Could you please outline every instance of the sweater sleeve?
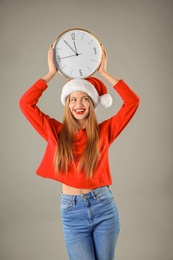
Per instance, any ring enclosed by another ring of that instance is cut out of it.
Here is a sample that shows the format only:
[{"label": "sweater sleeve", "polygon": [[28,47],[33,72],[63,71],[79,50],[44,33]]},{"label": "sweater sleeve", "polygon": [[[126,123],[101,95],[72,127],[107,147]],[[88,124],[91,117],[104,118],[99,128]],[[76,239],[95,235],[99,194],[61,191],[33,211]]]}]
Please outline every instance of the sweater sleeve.
[{"label": "sweater sleeve", "polygon": [[131,90],[127,84],[122,80],[120,80],[114,87],[114,88],[123,100],[123,104],[122,106],[116,115],[115,115],[108,120],[107,121],[109,130],[109,140],[110,144],[113,142],[126,126],[129,122],[135,113],[139,105],[140,101],[139,97],[137,96],[135,92]]},{"label": "sweater sleeve", "polygon": [[52,129],[55,128],[55,123],[57,126],[61,126],[61,123],[60,123],[54,119],[52,119],[47,115],[42,112],[38,107],[37,104],[39,100],[39,99],[42,95],[42,93],[46,90],[48,86],[47,85],[43,79],[40,79],[24,93],[19,102],[19,106],[22,111],[24,115],[31,124],[43,138],[47,141],[48,139],[48,131],[47,126],[52,127]]}]

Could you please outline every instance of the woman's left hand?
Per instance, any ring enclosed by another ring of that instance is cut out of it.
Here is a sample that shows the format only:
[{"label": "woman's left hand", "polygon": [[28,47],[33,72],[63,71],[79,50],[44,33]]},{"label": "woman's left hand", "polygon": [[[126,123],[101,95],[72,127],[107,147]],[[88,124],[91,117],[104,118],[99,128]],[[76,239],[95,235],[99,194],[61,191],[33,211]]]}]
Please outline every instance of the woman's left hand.
[{"label": "woman's left hand", "polygon": [[113,87],[119,80],[108,72],[107,69],[107,54],[105,48],[102,46],[101,45],[102,49],[102,59],[101,64],[98,70],[98,73],[109,82],[110,82],[110,83]]},{"label": "woman's left hand", "polygon": [[104,49],[103,45],[101,45],[102,51],[102,60],[99,68],[98,69],[99,74],[101,74],[101,75],[105,73],[107,70],[107,54],[105,48]]}]

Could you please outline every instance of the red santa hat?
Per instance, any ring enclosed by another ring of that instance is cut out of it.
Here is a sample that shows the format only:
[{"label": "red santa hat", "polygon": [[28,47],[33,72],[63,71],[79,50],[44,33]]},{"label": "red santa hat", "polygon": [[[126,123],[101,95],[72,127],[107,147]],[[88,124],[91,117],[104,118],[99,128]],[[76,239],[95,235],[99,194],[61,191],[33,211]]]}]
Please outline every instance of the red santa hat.
[{"label": "red santa hat", "polygon": [[72,93],[77,91],[81,91],[86,93],[89,95],[93,102],[96,109],[99,105],[100,105],[106,108],[110,107],[112,104],[112,97],[107,93],[107,89],[103,82],[97,78],[91,77],[90,77],[86,79],[73,79],[67,82],[62,89],[61,97],[61,101],[64,106],[65,104],[66,98]]}]

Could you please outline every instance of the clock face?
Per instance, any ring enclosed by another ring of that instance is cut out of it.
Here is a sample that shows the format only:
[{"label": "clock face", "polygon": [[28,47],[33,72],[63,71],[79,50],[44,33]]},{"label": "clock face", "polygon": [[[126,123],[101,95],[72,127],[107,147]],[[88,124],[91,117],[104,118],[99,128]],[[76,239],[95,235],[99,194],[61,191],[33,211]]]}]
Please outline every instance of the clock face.
[{"label": "clock face", "polygon": [[96,37],[88,31],[81,29],[70,29],[61,34],[56,40],[54,44],[54,61],[57,68],[60,73],[69,78],[86,78],[93,74],[98,68],[101,62],[102,52],[100,44]]}]

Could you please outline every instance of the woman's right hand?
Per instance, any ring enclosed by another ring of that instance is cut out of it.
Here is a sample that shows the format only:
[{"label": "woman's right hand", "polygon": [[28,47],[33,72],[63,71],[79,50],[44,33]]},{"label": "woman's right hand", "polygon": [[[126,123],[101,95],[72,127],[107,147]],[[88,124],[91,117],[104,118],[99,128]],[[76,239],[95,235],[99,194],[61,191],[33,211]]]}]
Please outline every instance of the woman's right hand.
[{"label": "woman's right hand", "polygon": [[48,67],[49,71],[42,79],[47,83],[55,76],[58,70],[55,65],[53,57],[53,45],[51,45],[48,51],[47,57],[48,59]]},{"label": "woman's right hand", "polygon": [[53,45],[51,45],[48,51],[48,64],[49,72],[55,75],[58,70],[57,69],[54,62],[53,55]]}]

